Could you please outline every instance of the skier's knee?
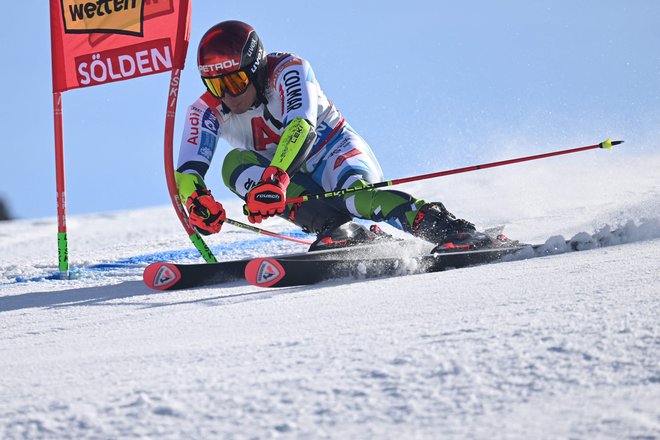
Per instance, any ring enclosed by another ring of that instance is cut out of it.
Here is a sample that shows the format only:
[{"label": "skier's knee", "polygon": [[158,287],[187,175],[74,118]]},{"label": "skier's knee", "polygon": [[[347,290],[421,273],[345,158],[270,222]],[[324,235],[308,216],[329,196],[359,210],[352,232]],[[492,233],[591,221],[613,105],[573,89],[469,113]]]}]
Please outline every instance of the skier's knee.
[{"label": "skier's knee", "polygon": [[264,169],[267,164],[264,165],[257,154],[251,151],[245,150],[233,149],[225,157],[222,168],[222,176],[225,186],[241,197],[244,197],[250,189],[256,185]]},{"label": "skier's knee", "polygon": [[306,232],[319,233],[327,229],[336,227],[353,219],[351,215],[322,200],[311,200],[293,208],[293,216],[290,216],[294,223],[300,227]]}]

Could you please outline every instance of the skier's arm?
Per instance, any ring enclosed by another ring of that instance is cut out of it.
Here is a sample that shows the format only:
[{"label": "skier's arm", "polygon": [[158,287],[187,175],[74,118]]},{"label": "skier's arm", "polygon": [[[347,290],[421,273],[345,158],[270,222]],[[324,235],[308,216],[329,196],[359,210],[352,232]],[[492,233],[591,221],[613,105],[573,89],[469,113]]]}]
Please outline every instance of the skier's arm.
[{"label": "skier's arm", "polygon": [[316,128],[318,108],[318,88],[313,71],[308,62],[296,56],[292,55],[282,61],[276,69],[279,74],[274,78],[275,88],[278,92],[281,105],[282,120],[285,127],[271,165],[284,171],[291,176],[298,171],[310,153],[316,137]]},{"label": "skier's arm", "polygon": [[307,120],[300,117],[296,117],[287,125],[282,135],[274,157],[270,165],[285,171],[288,175],[292,175],[298,171],[310,152],[316,138],[314,126]]},{"label": "skier's arm", "polygon": [[212,160],[221,131],[221,126],[215,114],[201,97],[192,105],[188,107],[185,119],[184,129],[182,135],[176,171],[175,176],[180,199],[185,204],[188,198],[199,186],[206,188],[204,177]]},{"label": "skier's arm", "polygon": [[272,161],[263,173],[259,182],[247,195],[246,203],[249,222],[258,223],[264,219],[284,212],[285,206],[286,192],[291,176],[298,171],[309,155],[316,138],[316,125],[318,109],[318,87],[310,64],[296,56],[288,56],[275,69],[273,88],[278,91],[281,105],[282,120],[285,128]]},{"label": "skier's arm", "polygon": [[188,108],[179,154],[178,164],[175,176],[179,197],[189,212],[189,220],[198,232],[206,235],[219,232],[226,217],[222,204],[214,200],[210,190],[206,188],[203,178],[207,172],[215,150],[220,128],[217,118],[211,109],[200,99]]}]

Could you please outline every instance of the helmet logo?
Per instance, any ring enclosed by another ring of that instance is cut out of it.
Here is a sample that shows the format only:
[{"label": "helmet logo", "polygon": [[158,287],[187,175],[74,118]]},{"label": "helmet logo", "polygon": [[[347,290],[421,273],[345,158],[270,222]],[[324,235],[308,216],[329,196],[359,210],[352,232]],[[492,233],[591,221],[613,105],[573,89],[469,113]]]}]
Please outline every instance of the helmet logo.
[{"label": "helmet logo", "polygon": [[259,67],[261,59],[263,58],[263,51],[261,48],[257,57],[251,68],[251,73],[255,74]]},{"label": "helmet logo", "polygon": [[250,45],[246,53],[248,57],[251,57],[253,54],[257,44],[257,40],[256,38],[252,38],[250,44]]},{"label": "helmet logo", "polygon": [[209,73],[213,74],[215,73],[220,74],[220,71],[240,66],[239,62],[233,58],[232,60],[227,60],[219,63],[208,65],[203,65],[199,66],[200,73],[204,74]]}]

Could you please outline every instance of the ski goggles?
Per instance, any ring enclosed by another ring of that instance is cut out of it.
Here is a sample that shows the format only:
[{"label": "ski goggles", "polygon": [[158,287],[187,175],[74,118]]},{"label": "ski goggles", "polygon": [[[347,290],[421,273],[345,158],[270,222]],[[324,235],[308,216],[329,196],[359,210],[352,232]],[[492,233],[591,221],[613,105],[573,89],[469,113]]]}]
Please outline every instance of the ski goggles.
[{"label": "ski goggles", "polygon": [[209,92],[217,98],[222,98],[227,93],[233,96],[237,96],[245,92],[250,82],[246,73],[241,70],[240,71],[211,78],[203,77],[202,78]]}]

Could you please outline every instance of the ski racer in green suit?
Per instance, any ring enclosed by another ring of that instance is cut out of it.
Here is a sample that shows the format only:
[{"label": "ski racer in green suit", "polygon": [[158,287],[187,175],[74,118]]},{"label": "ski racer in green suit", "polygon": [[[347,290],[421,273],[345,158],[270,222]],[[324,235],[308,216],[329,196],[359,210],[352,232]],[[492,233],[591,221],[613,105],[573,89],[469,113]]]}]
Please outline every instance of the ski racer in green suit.
[{"label": "ski racer in green suit", "polygon": [[312,249],[341,246],[369,240],[377,236],[379,228],[368,229],[352,220],[358,218],[388,223],[415,236],[445,247],[468,248],[489,245],[490,238],[476,231],[474,225],[452,215],[440,202],[428,202],[401,191],[375,189],[356,192],[340,197],[286,205],[287,198],[354,187],[383,180],[381,168],[370,147],[351,127],[321,89],[309,62],[291,53],[266,53],[260,39],[252,27],[240,21],[224,21],[214,26],[202,37],[198,51],[198,68],[207,90],[188,108],[175,176],[180,198],[188,210],[191,224],[203,235],[219,232],[226,217],[223,206],[215,200],[203,181],[214,155],[218,139],[222,138],[234,148],[223,158],[222,175],[226,187],[245,200],[249,222],[258,223],[272,216],[283,216],[307,232],[318,234]]}]

